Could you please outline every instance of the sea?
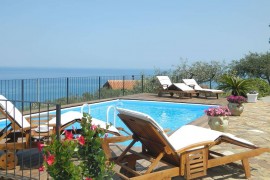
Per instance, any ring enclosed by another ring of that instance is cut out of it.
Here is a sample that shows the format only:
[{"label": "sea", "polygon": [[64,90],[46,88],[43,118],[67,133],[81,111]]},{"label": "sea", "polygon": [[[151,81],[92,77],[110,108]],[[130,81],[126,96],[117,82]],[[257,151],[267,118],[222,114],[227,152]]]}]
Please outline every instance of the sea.
[{"label": "sea", "polygon": [[51,101],[69,96],[82,96],[83,93],[88,92],[95,94],[98,90],[101,87],[109,80],[117,79],[136,80],[140,80],[142,74],[145,77],[154,75],[154,69],[113,69],[91,68],[32,68],[0,67],[0,94],[5,96],[6,98],[14,100],[37,101],[42,102],[47,101]]},{"label": "sea", "polygon": [[45,68],[37,67],[39,68],[27,67],[0,67],[0,80],[26,79],[48,78],[70,77],[81,77],[102,76],[117,76],[138,75],[153,75],[155,70],[153,69],[119,69],[97,68]]}]

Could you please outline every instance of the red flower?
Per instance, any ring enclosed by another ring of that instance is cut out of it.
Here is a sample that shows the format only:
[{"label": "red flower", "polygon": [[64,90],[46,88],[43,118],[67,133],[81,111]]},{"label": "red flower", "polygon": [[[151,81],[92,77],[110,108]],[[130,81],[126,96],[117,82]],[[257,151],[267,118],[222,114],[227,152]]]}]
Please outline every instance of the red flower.
[{"label": "red flower", "polygon": [[81,136],[78,138],[79,144],[83,146],[85,144],[85,140],[84,136]]},{"label": "red flower", "polygon": [[92,178],[86,177],[86,179],[84,180],[92,180]]},{"label": "red flower", "polygon": [[72,140],[73,139],[73,135],[71,130],[70,132],[66,130],[65,130],[65,140]]},{"label": "red flower", "polygon": [[39,167],[39,171],[42,172],[44,171],[44,166],[40,166],[42,167]]},{"label": "red flower", "polygon": [[97,126],[93,124],[92,126],[91,124],[91,130],[93,130],[97,129]]},{"label": "red flower", "polygon": [[54,155],[49,154],[46,161],[48,165],[52,165],[54,163],[55,157]]},{"label": "red flower", "polygon": [[40,143],[39,141],[38,144],[37,142],[39,152],[41,152],[43,148],[45,145]]}]

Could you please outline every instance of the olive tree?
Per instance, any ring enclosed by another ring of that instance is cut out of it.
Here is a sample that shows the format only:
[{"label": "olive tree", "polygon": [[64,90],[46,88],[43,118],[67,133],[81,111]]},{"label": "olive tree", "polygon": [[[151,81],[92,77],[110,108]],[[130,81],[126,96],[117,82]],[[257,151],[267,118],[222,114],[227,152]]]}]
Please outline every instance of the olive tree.
[{"label": "olive tree", "polygon": [[210,89],[211,87],[211,83],[214,81],[216,81],[216,83],[221,75],[222,75],[226,68],[225,63],[226,62],[215,61],[207,62],[197,61],[192,65],[190,70],[193,74],[198,82],[198,83],[209,82],[210,82]]},{"label": "olive tree", "polygon": [[255,78],[260,78],[266,80],[270,85],[270,55],[267,51],[267,53],[258,54],[260,53],[251,53],[251,52],[243,58],[238,61],[236,60],[231,63],[231,70],[236,72],[237,75],[246,78],[246,77]]}]

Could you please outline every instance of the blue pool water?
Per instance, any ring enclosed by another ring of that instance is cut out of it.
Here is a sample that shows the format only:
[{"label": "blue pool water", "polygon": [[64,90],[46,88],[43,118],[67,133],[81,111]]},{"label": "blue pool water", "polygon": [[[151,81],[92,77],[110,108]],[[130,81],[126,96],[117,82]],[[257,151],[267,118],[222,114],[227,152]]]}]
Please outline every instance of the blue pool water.
[{"label": "blue pool water", "polygon": [[[106,121],[107,110],[109,106],[114,106],[124,108],[141,112],[145,113],[151,116],[155,120],[164,128],[168,128],[171,130],[175,130],[184,125],[187,124],[204,115],[204,111],[210,107],[209,105],[194,104],[178,103],[161,102],[153,101],[148,101],[126,100],[115,100],[113,101],[109,101],[100,103],[92,104],[90,106],[90,113],[92,117],[105,121]],[[114,122],[114,111],[112,107],[109,112],[109,122]],[[125,127],[121,120],[116,116],[116,122],[115,126],[119,127]],[[70,110],[81,111],[81,105],[80,107],[76,107],[62,110],[62,113],[66,112]],[[85,105],[84,112],[89,111]]]}]

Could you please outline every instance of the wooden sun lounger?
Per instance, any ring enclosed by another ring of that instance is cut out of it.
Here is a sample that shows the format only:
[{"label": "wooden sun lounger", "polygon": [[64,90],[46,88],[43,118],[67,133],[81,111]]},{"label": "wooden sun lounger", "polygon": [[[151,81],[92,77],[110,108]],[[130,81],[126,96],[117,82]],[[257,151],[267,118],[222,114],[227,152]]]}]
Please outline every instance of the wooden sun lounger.
[{"label": "wooden sun lounger", "polygon": [[[176,176],[183,176],[187,179],[190,179],[205,176],[208,168],[226,164],[241,160],[245,174],[248,179],[251,176],[248,158],[253,157],[265,152],[270,152],[270,148],[260,148],[245,140],[236,137],[230,134],[227,134],[212,130],[190,125],[187,125],[181,128],[168,137],[160,126],[150,117],[141,113],[129,110],[118,108],[120,118],[131,131],[133,134],[133,140],[120,156],[111,159],[121,170],[116,172],[122,179],[170,179]],[[249,150],[240,153],[229,155],[224,155],[209,149],[214,146],[218,145],[221,143],[229,143]],[[150,164],[146,170],[142,172],[137,171],[135,167],[136,161],[141,159],[147,160]],[[142,143],[142,152],[135,152],[131,150],[131,147],[138,141]],[[189,137],[191,133],[200,133],[200,131],[206,136],[201,138],[194,135]],[[165,165],[166,168],[159,169],[160,164]],[[178,139],[184,142],[177,142]],[[200,142],[200,138],[204,140]],[[196,142],[196,137],[199,140]],[[190,140],[193,143],[189,143]]]},{"label": "wooden sun lounger", "polygon": [[167,76],[157,76],[157,78],[159,81],[160,85],[159,89],[158,96],[162,96],[162,94],[168,93],[172,96],[171,97],[175,94],[177,94],[179,98],[184,96],[186,95],[191,98],[192,98],[192,96],[195,92],[196,91],[183,83],[172,83],[169,77]]},{"label": "wooden sun lounger", "polygon": [[196,79],[183,79],[183,82],[187,85],[191,87],[196,91],[198,97],[200,93],[201,95],[202,93],[205,97],[205,98],[209,97],[206,95],[211,94],[212,94],[216,95],[217,99],[219,98],[219,94],[225,93],[221,90],[213,89],[207,89],[203,88],[200,86],[198,84],[195,80]]},{"label": "wooden sun lounger", "polygon": [[[7,126],[2,129],[0,133],[0,150],[5,151],[0,157],[0,168],[5,169],[12,169],[17,165],[17,160],[16,151],[19,150],[33,148],[38,148],[38,141],[48,140],[52,134],[55,134],[56,122],[56,118],[51,119],[50,121],[46,120],[42,120],[44,124],[39,126],[39,124],[30,123],[26,117],[14,106],[12,102],[8,100],[2,95],[0,95],[0,113],[4,119],[8,119],[10,122]],[[60,132],[64,131],[68,127],[76,122],[80,122],[83,115],[79,112],[73,111],[69,111],[62,114],[61,117],[61,123]],[[106,128],[106,123],[96,119],[92,117],[92,123],[96,124],[105,129],[108,133],[120,136],[118,129],[112,126],[107,129]],[[31,116],[30,120],[36,118],[33,116]],[[46,116],[51,117],[47,113]],[[43,129],[46,131],[40,131]]]}]

